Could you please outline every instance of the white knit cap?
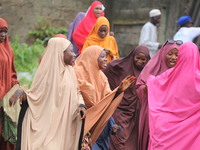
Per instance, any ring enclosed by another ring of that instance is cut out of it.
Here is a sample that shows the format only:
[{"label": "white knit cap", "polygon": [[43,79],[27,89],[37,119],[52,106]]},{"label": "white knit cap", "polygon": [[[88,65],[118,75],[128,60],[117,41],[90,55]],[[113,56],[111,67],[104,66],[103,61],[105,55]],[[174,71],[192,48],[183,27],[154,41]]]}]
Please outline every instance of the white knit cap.
[{"label": "white knit cap", "polygon": [[149,12],[149,16],[152,17],[158,16],[162,14],[161,13],[159,9],[153,9]]}]

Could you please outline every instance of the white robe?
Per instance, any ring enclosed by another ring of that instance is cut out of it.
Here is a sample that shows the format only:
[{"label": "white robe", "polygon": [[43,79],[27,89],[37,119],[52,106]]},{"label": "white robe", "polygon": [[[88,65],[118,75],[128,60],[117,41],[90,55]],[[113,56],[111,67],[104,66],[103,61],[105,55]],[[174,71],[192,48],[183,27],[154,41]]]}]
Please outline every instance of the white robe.
[{"label": "white robe", "polygon": [[174,40],[182,40],[184,42],[193,42],[194,38],[195,38],[200,35],[200,27],[181,27],[178,31],[174,36]]},{"label": "white robe", "polygon": [[157,27],[150,22],[147,22],[142,28],[141,32],[140,37],[139,45],[144,45],[148,47],[150,52],[150,56],[152,57],[156,54],[157,50],[158,52],[159,42],[157,42]]}]

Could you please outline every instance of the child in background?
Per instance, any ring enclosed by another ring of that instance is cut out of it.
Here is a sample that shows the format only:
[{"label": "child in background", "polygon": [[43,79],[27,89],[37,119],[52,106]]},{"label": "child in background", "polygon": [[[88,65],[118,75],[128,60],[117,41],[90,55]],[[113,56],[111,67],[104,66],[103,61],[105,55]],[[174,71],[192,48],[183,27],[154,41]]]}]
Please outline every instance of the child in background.
[{"label": "child in background", "polygon": [[122,127],[121,129],[121,126],[117,125],[115,122],[113,117],[111,117],[108,122],[101,134],[94,145],[93,144],[92,150],[107,150],[109,149],[110,141],[110,135],[114,135],[118,133],[117,132],[121,131]]}]

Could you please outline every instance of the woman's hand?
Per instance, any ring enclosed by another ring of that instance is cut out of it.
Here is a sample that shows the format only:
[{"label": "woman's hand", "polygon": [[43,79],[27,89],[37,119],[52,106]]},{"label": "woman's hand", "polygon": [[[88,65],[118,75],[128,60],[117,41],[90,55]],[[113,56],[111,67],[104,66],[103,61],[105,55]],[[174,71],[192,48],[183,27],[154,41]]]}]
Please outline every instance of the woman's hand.
[{"label": "woman's hand", "polygon": [[114,133],[118,132],[119,128],[119,127],[116,123],[112,128],[112,129]]},{"label": "woman's hand", "polygon": [[20,100],[20,104],[23,103],[21,102],[26,100],[26,94],[23,89],[19,89],[17,90],[16,90],[14,94],[10,97],[9,102],[9,104],[10,106],[15,105],[16,102],[19,98]]},{"label": "woman's hand", "polygon": [[110,36],[114,36],[114,32],[110,31],[109,34]]},{"label": "woman's hand", "polygon": [[135,83],[136,77],[129,75],[126,77],[124,78],[126,79],[123,79],[119,87],[119,90],[122,92],[124,92],[134,81]]},{"label": "woman's hand", "polygon": [[86,116],[86,108],[84,106],[80,105],[79,107],[79,111],[78,116],[79,114],[81,118],[79,119],[81,120],[85,118]]},{"label": "woman's hand", "polygon": [[113,56],[112,60],[116,60],[118,58],[115,56]]}]

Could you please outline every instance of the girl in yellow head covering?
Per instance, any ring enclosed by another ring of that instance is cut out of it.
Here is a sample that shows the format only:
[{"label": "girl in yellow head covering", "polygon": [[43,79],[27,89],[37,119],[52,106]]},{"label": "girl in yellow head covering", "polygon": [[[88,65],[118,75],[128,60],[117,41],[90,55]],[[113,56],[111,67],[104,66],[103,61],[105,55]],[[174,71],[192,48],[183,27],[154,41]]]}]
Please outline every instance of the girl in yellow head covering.
[{"label": "girl in yellow head covering", "polygon": [[116,41],[114,37],[109,35],[110,29],[110,24],[107,18],[103,17],[99,17],[96,22],[93,28],[90,33],[86,39],[86,40],[83,47],[82,52],[89,46],[93,45],[97,45],[102,47],[106,50],[107,54],[107,62],[111,62],[109,61],[119,58],[118,47]]}]

